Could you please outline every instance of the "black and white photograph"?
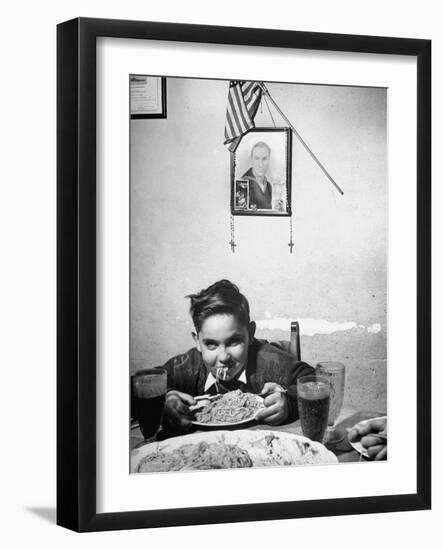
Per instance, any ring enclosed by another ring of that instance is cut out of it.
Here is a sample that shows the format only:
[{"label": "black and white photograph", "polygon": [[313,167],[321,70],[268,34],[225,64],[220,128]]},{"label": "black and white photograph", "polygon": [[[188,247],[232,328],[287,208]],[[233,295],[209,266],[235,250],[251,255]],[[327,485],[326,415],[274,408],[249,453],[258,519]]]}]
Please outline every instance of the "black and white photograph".
[{"label": "black and white photograph", "polygon": [[249,193],[249,199],[247,207],[239,207],[233,201],[232,214],[259,215],[290,215],[291,181],[291,128],[252,128],[241,137],[235,149],[231,154],[232,182],[233,195],[236,201],[235,192],[238,178],[248,181]]},{"label": "black and white photograph", "polygon": [[160,475],[169,472],[243,468],[288,468],[353,462],[361,465],[388,460],[387,449],[387,194],[387,88],[317,85],[305,83],[236,81],[167,77],[168,119],[130,121],[130,384],[131,392],[130,445],[130,474]]}]

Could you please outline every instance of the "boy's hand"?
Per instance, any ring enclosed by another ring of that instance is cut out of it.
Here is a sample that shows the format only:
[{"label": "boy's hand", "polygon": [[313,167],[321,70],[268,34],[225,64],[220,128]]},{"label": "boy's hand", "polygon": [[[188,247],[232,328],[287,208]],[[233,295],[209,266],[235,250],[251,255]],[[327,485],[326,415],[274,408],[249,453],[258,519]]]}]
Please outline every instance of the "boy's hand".
[{"label": "boy's hand", "polygon": [[192,426],[191,421],[193,417],[193,413],[189,409],[189,405],[194,405],[196,402],[191,395],[173,390],[167,393],[165,403],[163,418],[163,424],[166,426],[179,431],[188,431]]},{"label": "boy's hand", "polygon": [[256,415],[256,419],[271,425],[278,425],[284,423],[288,416],[288,404],[286,395],[282,387],[275,383],[267,382],[264,386],[260,394],[260,395],[264,397],[264,404],[265,408],[260,410]]}]

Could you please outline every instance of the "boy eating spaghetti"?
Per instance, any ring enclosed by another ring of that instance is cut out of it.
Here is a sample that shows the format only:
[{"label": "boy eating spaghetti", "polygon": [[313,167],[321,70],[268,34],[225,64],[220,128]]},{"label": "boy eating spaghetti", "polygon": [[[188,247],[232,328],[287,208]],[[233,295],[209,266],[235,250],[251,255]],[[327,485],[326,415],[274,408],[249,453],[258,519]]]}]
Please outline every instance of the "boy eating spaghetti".
[{"label": "boy eating spaghetti", "polygon": [[257,414],[257,420],[272,425],[278,425],[295,420],[298,416],[296,397],[296,381],[301,376],[314,373],[313,369],[304,362],[297,361],[293,356],[274,345],[254,338],[256,326],[250,319],[249,303],[237,286],[227,280],[221,280],[195,294],[189,295],[190,303],[190,312],[195,330],[192,334],[196,346],[184,354],[171,358],[165,365],[168,378],[168,387],[163,418],[163,426],[170,430],[184,432],[192,427],[193,412],[188,408],[195,404],[194,396],[209,394],[224,393],[238,389],[260,395],[264,397],[264,406]]}]

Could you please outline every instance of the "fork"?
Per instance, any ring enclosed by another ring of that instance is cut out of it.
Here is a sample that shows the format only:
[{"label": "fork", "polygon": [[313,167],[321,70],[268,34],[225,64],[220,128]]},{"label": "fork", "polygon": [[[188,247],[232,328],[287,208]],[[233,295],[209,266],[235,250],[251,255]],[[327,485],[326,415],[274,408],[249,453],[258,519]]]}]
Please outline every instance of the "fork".
[{"label": "fork", "polygon": [[198,402],[198,401],[209,400],[207,401],[212,401],[217,399],[222,396],[220,395],[222,394],[216,394],[214,395],[203,395],[194,397],[194,400]]},{"label": "fork", "polygon": [[366,435],[369,436],[377,437],[386,441],[387,441],[387,433],[383,432],[378,432],[380,433],[372,432],[374,433],[370,433]]},{"label": "fork", "polygon": [[272,390],[268,392],[267,391],[264,395],[261,391],[258,395],[261,397],[263,397],[276,393],[286,394],[288,391],[287,389],[281,388],[279,389]]}]

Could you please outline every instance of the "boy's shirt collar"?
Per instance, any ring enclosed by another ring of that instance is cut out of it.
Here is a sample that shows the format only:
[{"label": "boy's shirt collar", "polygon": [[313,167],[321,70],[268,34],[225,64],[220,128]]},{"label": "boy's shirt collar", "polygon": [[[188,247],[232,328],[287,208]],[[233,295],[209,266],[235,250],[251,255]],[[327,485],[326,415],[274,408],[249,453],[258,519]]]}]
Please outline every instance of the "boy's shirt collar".
[{"label": "boy's shirt collar", "polygon": [[[209,373],[206,380],[204,388],[204,392],[206,392],[215,384],[216,380],[214,376],[209,371]],[[237,381],[245,383],[243,384],[247,384],[246,369],[244,368],[236,379]]]}]

